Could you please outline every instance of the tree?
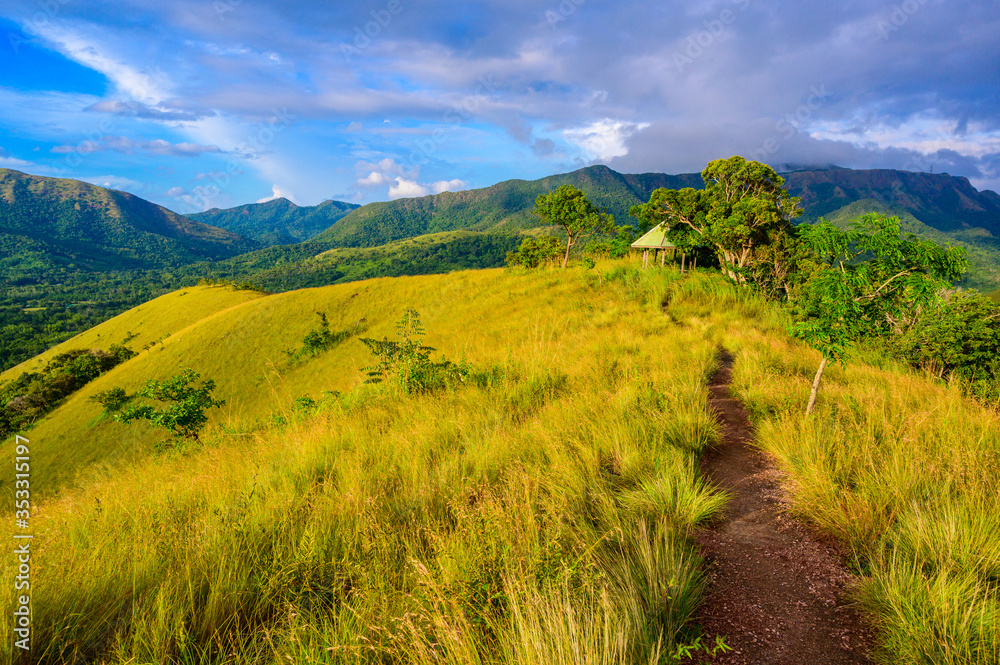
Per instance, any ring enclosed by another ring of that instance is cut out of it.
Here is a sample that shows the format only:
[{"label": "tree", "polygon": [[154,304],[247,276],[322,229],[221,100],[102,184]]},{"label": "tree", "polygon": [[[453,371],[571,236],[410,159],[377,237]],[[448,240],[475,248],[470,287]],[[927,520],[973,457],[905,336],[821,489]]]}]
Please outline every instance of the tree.
[{"label": "tree", "polygon": [[966,389],[981,397],[995,397],[998,389],[997,378],[1000,373],[1000,306],[978,292],[963,291],[950,294],[927,309],[916,323],[892,345],[910,363],[935,373],[940,378],[949,377],[960,380]]},{"label": "tree", "polygon": [[119,395],[115,397],[116,402],[129,402],[136,398],[146,398],[169,404],[160,410],[149,404],[135,405],[122,408],[113,414],[114,420],[125,423],[140,419],[147,420],[153,425],[169,430],[173,435],[199,441],[199,432],[207,422],[206,410],[223,406],[226,401],[214,399],[211,394],[215,387],[214,379],[203,381],[199,387],[192,384],[201,375],[191,369],[184,369],[181,373],[163,381],[149,380],[144,387],[126,399]]},{"label": "tree", "polygon": [[537,196],[533,212],[551,224],[561,226],[567,235],[566,247],[562,265],[563,269],[567,266],[571,248],[581,240],[596,233],[610,233],[614,227],[614,216],[593,205],[582,191],[571,185],[562,185],[554,191]]},{"label": "tree", "polygon": [[[751,269],[764,260],[772,261],[780,256],[772,253],[765,259],[761,255],[764,248],[793,233],[792,220],[801,213],[798,197],[791,197],[784,188],[784,180],[769,166],[737,156],[711,161],[701,174],[706,186],[704,190],[686,188],[679,190],[658,189],[653,192],[649,202],[634,208],[632,214],[649,221],[666,225],[669,230],[668,240],[677,227],[687,227],[695,234],[689,240],[705,244],[713,249],[725,274],[735,283],[744,284],[750,282]],[[778,269],[777,274],[787,274],[787,270]]]},{"label": "tree", "polygon": [[517,252],[507,252],[506,261],[509,266],[521,265],[527,268],[533,268],[556,260],[562,252],[562,243],[557,237],[549,235],[543,235],[535,237],[528,237],[523,240]]},{"label": "tree", "polygon": [[844,231],[825,221],[800,228],[800,239],[819,261],[820,268],[803,286],[793,311],[796,320],[792,327],[792,334],[804,340],[822,353],[822,360],[815,376],[806,412],[812,413],[823,373],[830,360],[842,362],[849,356],[851,347],[862,340],[904,333],[915,323],[922,310],[937,299],[941,291],[966,270],[965,249],[949,247],[944,248],[910,234],[900,237],[900,219],[879,214],[869,214],[852,221]]}]

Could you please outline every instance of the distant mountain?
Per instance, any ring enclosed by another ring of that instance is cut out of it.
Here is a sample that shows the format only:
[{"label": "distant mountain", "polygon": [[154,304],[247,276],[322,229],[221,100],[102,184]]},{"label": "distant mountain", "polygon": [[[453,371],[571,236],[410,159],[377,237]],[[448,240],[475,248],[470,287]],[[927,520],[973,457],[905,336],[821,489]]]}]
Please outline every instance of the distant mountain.
[{"label": "distant mountain", "polygon": [[571,173],[551,176],[535,181],[509,180],[486,188],[369,204],[349,213],[316,239],[345,247],[379,246],[393,241],[425,234],[458,230],[508,232],[539,226],[542,220],[530,212],[536,197],[564,184],[572,184],[584,190],[592,201],[613,213],[619,225],[629,223],[628,211],[631,206],[648,199],[650,193],[658,187],[677,188],[702,185],[700,174],[688,174],[676,176],[662,174],[620,174],[605,166],[594,166]]},{"label": "distant mountain", "polygon": [[0,168],[0,282],[15,283],[36,280],[50,280],[68,272],[95,272],[112,270],[164,268],[205,260],[225,259],[254,249],[260,246],[232,232],[197,222],[133,195],[72,180],[35,176]]},{"label": "distant mountain", "polygon": [[267,202],[250,204],[228,209],[214,208],[204,212],[186,215],[192,220],[231,231],[266,246],[285,245],[308,241],[360,206],[330,199],[316,206],[299,206],[284,198],[278,198]]},{"label": "distant mountain", "polygon": [[980,228],[1000,238],[1000,196],[991,191],[978,192],[966,178],[940,174],[918,173],[883,169],[872,170],[832,169],[800,171],[784,174],[790,193],[802,198],[802,204],[806,211],[802,221],[813,221],[859,200],[877,200],[890,207],[905,210],[930,227],[946,232]]},{"label": "distant mountain", "polygon": [[[536,196],[567,183],[584,190],[590,199],[613,213],[618,224],[635,223],[628,215],[629,207],[647,201],[652,191],[658,188],[704,187],[700,174],[620,174],[603,165],[533,181],[509,180],[487,188],[369,204],[349,213],[315,239],[330,246],[369,247],[428,233],[459,230],[510,232],[541,225],[541,220],[530,212]],[[811,222],[823,216],[838,217],[845,210],[856,216],[865,212],[886,212],[903,216],[914,232],[932,240],[966,246],[974,256],[972,273],[965,284],[982,288],[1000,285],[1000,196],[991,191],[978,192],[965,177],[889,170],[855,170],[831,166],[782,173],[791,194],[801,197],[805,213],[796,222]]]}]

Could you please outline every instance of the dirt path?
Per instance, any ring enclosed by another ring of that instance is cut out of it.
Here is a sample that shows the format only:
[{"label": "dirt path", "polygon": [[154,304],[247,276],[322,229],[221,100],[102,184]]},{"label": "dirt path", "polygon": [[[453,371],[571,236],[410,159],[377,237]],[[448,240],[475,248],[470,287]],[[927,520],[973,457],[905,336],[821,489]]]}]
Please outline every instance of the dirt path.
[{"label": "dirt path", "polygon": [[817,537],[807,526],[784,514],[779,474],[766,455],[748,444],[754,435],[743,405],[730,395],[732,357],[723,351],[720,368],[710,382],[710,405],[717,413],[724,432],[721,444],[702,458],[702,474],[732,495],[723,521],[697,533],[697,540],[708,565],[709,587],[707,598],[696,619],[708,635],[724,635],[733,651],[717,658],[716,663],[767,665],[817,665],[869,663],[870,635],[858,613],[843,597],[853,578],[841,564],[836,548]]}]

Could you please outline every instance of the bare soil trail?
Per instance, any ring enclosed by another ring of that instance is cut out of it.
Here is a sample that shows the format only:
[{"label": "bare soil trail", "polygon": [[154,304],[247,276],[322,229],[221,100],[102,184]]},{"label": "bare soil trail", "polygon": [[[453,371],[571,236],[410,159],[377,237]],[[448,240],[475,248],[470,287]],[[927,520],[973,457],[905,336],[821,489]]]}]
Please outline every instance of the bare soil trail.
[{"label": "bare soil trail", "polygon": [[733,357],[722,351],[720,368],[710,382],[710,407],[715,410],[723,431],[721,444],[704,455],[700,467],[706,478],[732,495],[722,520],[697,533],[697,541],[707,564],[709,585],[706,600],[695,619],[709,636],[723,635],[734,651],[718,656],[714,663],[768,665],[819,665],[872,663],[869,657],[873,640],[864,620],[846,597],[853,581],[835,545],[786,513],[779,473],[768,456],[750,445],[754,434],[745,408],[730,393]]}]

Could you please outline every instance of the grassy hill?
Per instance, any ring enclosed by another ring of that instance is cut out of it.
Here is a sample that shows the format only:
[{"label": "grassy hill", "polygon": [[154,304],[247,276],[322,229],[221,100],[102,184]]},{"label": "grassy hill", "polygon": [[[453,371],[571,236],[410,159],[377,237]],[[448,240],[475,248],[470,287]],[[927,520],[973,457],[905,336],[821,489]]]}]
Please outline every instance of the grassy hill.
[{"label": "grassy hill", "polygon": [[54,284],[63,276],[79,272],[97,272],[126,269],[143,269],[176,266],[200,260],[226,258],[254,249],[256,245],[234,233],[196,222],[133,195],[72,180],[34,176],[7,169],[0,169],[0,282],[12,285],[40,282]]},{"label": "grassy hill", "polygon": [[214,208],[201,213],[191,214],[187,216],[198,222],[228,230],[267,246],[286,245],[308,241],[331,226],[359,205],[329,200],[315,206],[299,206],[284,198],[278,198],[271,201],[245,205],[223,210]]},{"label": "grassy hill", "polygon": [[[734,389],[755,416],[760,444],[781,460],[794,510],[840,540],[862,576],[858,597],[878,628],[885,662],[990,663],[1000,647],[996,585],[1000,530],[994,505],[1000,482],[993,471],[1000,451],[999,416],[938,382],[883,359],[829,368],[816,414],[801,417],[819,355],[788,338],[786,314],[700,271],[683,278],[673,269],[640,270],[626,261],[601,263],[595,270],[478,271],[373,280],[270,295],[202,288],[166,296],[107,324],[100,339],[137,331],[160,342],[99,378],[30,432],[34,577],[34,662],[167,662],[549,663],[578,652],[596,663],[656,662],[699,635],[688,623],[706,585],[692,535],[726,500],[698,478],[698,457],[718,437],[718,425],[706,409],[708,383],[720,344],[736,356]],[[168,377],[184,366],[215,380],[226,407],[213,413],[202,447],[183,454],[154,452],[162,432],[108,421],[87,397],[95,391]],[[374,361],[358,336],[397,339],[396,321],[407,307],[419,311],[435,361],[444,356],[467,367],[466,380],[443,389],[404,391],[394,382],[364,385],[362,369]],[[294,360],[288,355],[318,323],[318,311],[349,338],[321,354]],[[0,569],[0,600],[13,607],[15,571],[10,556]],[[187,297],[202,304],[183,321],[168,323]],[[0,624],[3,654],[13,656],[10,622]]]}]

